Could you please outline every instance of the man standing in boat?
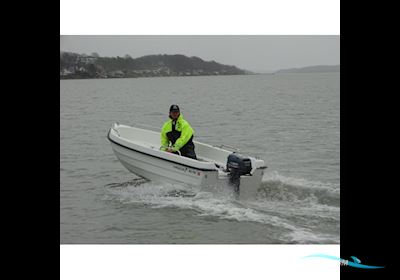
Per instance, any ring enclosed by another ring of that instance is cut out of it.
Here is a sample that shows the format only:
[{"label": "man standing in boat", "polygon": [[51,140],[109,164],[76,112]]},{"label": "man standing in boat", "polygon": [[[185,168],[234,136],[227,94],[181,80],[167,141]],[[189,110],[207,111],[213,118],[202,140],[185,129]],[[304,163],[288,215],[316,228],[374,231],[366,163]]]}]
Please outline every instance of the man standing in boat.
[{"label": "man standing in boat", "polygon": [[163,150],[173,153],[178,154],[178,150],[182,156],[187,157],[194,159],[197,159],[195,152],[195,147],[193,141],[193,137],[194,131],[188,122],[183,118],[178,105],[170,105],[169,116],[170,120],[164,123],[161,133],[161,145]]}]

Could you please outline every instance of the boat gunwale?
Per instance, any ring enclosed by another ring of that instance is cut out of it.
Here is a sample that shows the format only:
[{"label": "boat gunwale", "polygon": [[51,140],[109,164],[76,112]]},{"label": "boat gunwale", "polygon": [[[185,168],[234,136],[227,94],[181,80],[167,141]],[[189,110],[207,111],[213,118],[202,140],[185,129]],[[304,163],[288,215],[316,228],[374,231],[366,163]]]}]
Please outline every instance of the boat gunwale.
[{"label": "boat gunwale", "polygon": [[107,135],[108,140],[113,143],[117,145],[132,151],[136,152],[149,156],[157,158],[163,160],[171,162],[177,164],[187,167],[203,171],[211,171],[218,172],[218,170],[216,167],[213,169],[209,169],[197,167],[190,165],[185,164],[180,162],[169,159],[168,159],[154,155],[141,151],[135,149],[122,144],[116,141],[110,137],[111,131],[111,127]]},{"label": "boat gunwale", "polygon": [[[112,130],[117,131],[114,129],[115,125],[122,126],[132,129],[140,130],[144,131],[158,134],[158,132],[151,130],[141,128],[133,127],[117,123],[114,123],[112,127],[108,131],[107,137],[109,141],[120,146],[129,150],[160,159],[181,165],[187,167],[203,171],[214,171],[218,172],[219,168],[215,164],[217,162],[207,161],[208,165],[213,165],[214,168],[209,168],[199,167],[191,165],[163,157],[155,155],[142,151],[136,149],[118,142],[110,137]],[[111,134],[117,139],[120,139],[129,143],[133,145],[138,146],[151,151],[155,151],[160,152],[145,146],[138,144],[118,135],[118,136],[114,133]],[[207,147],[226,152],[230,152],[230,151],[204,143],[196,141],[192,141],[196,144],[199,144]],[[195,161],[196,164],[203,164],[206,162],[203,162],[189,158],[185,158],[179,157],[180,160],[186,160]],[[266,169],[267,167],[263,161],[263,166],[258,166],[254,169]],[[258,161],[259,159],[255,158],[254,160]]]}]

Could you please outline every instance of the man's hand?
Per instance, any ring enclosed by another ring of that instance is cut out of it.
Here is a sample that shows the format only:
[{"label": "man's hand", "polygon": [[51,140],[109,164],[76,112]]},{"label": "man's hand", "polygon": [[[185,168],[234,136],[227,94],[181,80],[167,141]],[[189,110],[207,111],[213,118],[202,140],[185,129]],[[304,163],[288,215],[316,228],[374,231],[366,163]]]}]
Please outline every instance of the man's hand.
[{"label": "man's hand", "polygon": [[171,153],[175,152],[174,151],[172,148],[168,147],[166,151]]}]

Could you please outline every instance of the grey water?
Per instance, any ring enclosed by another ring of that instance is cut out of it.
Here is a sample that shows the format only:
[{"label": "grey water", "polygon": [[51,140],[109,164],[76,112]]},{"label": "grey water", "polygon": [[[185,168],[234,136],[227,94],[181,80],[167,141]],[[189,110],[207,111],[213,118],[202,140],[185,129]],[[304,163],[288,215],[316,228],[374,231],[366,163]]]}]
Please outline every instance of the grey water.
[{"label": "grey water", "polygon": [[[340,73],[321,73],[317,74],[293,74],[148,78],[114,79],[60,80],[60,243],[65,244],[77,243],[170,244],[200,243],[227,244],[336,244],[340,242]],[[267,168],[257,196],[247,201],[241,201],[223,193],[207,191],[183,184],[158,183],[142,180],[125,169],[116,158],[106,137],[107,133],[113,122],[136,126],[147,125],[159,130],[168,117],[168,109],[171,104],[178,104],[184,117],[190,122],[195,131],[195,140],[214,145],[225,144],[239,148],[241,153],[259,157],[265,161]]]}]

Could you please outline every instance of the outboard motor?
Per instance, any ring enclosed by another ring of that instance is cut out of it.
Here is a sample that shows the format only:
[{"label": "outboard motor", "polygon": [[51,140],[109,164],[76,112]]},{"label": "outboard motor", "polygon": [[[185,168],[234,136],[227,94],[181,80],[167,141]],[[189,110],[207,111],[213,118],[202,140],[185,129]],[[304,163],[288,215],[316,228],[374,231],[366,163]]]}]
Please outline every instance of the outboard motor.
[{"label": "outboard motor", "polygon": [[233,186],[236,193],[239,193],[240,180],[240,176],[250,174],[250,173],[252,169],[251,162],[250,158],[244,156],[235,152],[228,156],[227,165],[227,171],[230,172],[229,177],[229,184]]}]

